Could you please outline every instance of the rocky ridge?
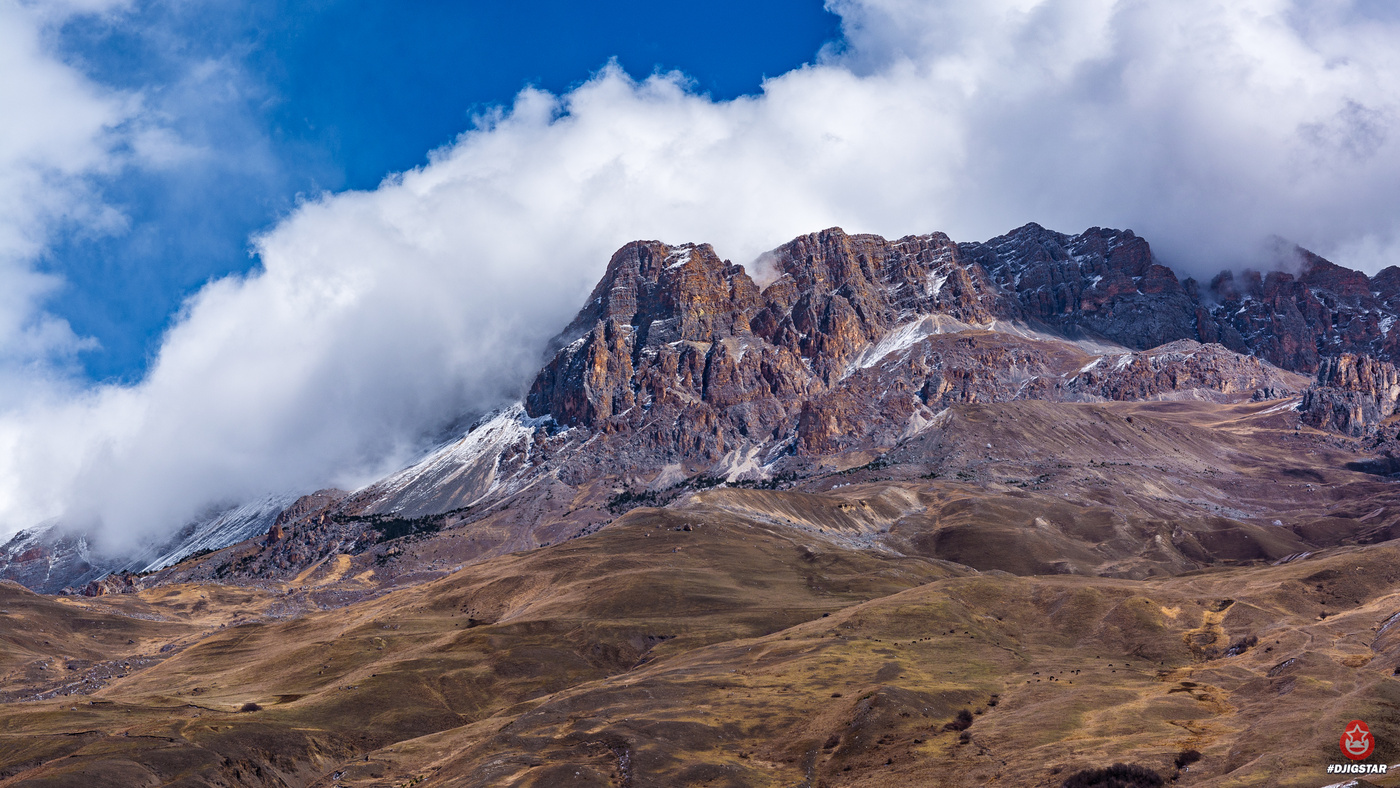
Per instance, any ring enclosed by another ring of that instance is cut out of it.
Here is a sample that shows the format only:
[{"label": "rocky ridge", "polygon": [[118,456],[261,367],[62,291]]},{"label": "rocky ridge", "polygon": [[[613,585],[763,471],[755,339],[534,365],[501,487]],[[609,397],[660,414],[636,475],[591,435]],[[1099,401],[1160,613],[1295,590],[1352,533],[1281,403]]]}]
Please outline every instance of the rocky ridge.
[{"label": "rocky ridge", "polygon": [[610,456],[629,468],[680,464],[717,473],[797,470],[835,452],[885,450],[949,404],[1030,398],[1074,401],[1199,396],[1227,399],[1283,396],[1304,389],[1307,381],[1256,359],[1197,343],[1187,287],[1153,260],[1146,242],[1130,233],[1095,229],[1069,238],[1032,225],[986,244],[956,244],[940,233],[888,241],[873,235],[850,236],[836,228],[800,238],[772,253],[774,280],[761,289],[743,268],[719,259],[709,246],[670,247],[656,242],[631,243],[616,254],[587,305],[555,342],[556,352],[529,390],[525,414],[599,435],[616,450],[593,456],[589,474],[621,471],[606,465]]},{"label": "rocky ridge", "polygon": [[1280,241],[1275,255],[1283,271],[1223,271],[1206,283],[1179,276],[1153,259],[1148,243],[1130,232],[1094,228],[1072,237],[1031,224],[982,244],[963,244],[958,248],[1015,296],[1022,317],[1042,319],[1065,332],[1088,331],[1133,348],[1146,348],[1181,339],[1220,344],[1238,353],[1254,355],[1284,369],[1312,374],[1325,358],[1345,353],[1366,354],[1392,363],[1400,352],[1400,336],[1392,332],[1400,311],[1400,269],[1392,265],[1372,277],[1335,264],[1301,248]]},{"label": "rocky ridge", "polygon": [[[1347,719],[1393,724],[1400,688],[1398,459],[1366,457],[1377,441],[1393,440],[1400,383],[1393,365],[1372,355],[1322,353],[1314,376],[1199,338],[1213,313],[1182,323],[1193,289],[1173,286],[1140,238],[1110,230],[987,249],[932,236],[894,241],[827,231],[790,243],[757,278],[703,247],[640,243],[624,247],[522,401],[494,413],[401,471],[357,491],[324,490],[191,525],[205,544],[234,527],[252,537],[208,553],[173,544],[151,556],[185,556],[153,574],[116,572],[86,584],[87,598],[49,598],[0,582],[0,783],[17,786],[163,784],[251,786],[642,785],[1058,785],[1092,783],[1113,763],[1145,783],[1317,785]],[[47,553],[28,535],[29,570],[83,553],[83,543]],[[1378,734],[1374,762],[1395,763],[1400,746]]]},{"label": "rocky ridge", "polygon": [[[1353,435],[1394,411],[1393,402],[1334,372],[1337,352],[1364,351],[1388,358],[1400,269],[1387,269],[1372,279],[1296,250],[1298,273],[1222,274],[1204,286],[1156,262],[1147,242],[1131,232],[1095,228],[1073,236],[1031,225],[983,243],[956,243],[941,233],[890,240],[831,229],[800,237],[773,251],[760,277],[719,257],[709,245],[634,241],[616,252],[585,306],[551,345],[550,357],[520,404],[491,415],[459,439],[443,445],[413,466],[353,494],[305,499],[279,514],[254,552],[221,564],[166,570],[171,577],[206,579],[295,574],[337,553],[369,550],[388,534],[428,533],[466,523],[483,523],[472,556],[486,557],[588,533],[611,518],[611,496],[650,494],[702,479],[772,484],[866,463],[926,430],[951,406],[1031,400],[1078,402],[1190,399],[1228,402],[1284,398],[1310,390],[1309,372],[1320,376],[1305,404],[1316,425]],[[5,577],[24,577],[35,569],[11,555]]]},{"label": "rocky ridge", "polygon": [[130,555],[112,556],[93,549],[84,534],[68,532],[57,523],[46,523],[17,533],[0,547],[0,579],[12,580],[41,593],[82,592],[93,594],[131,588],[131,583],[103,584],[96,582],[111,574],[149,573],[171,566],[191,556],[219,549],[263,533],[298,496],[281,494],[267,496],[239,506],[217,508],[188,524],[166,540]]}]

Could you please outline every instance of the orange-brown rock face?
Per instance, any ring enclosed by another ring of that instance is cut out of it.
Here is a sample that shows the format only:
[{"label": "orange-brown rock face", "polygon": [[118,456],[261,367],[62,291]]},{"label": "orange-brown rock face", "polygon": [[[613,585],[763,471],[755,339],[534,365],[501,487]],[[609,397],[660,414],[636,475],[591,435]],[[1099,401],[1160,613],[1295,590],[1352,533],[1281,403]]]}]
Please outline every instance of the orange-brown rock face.
[{"label": "orange-brown rock face", "polygon": [[[1191,292],[1166,268],[1154,262],[1146,242],[1129,232],[1096,229],[1068,237],[1030,225],[986,244],[956,244],[943,234],[887,239],[831,229],[797,238],[769,255],[772,279],[761,291],[744,268],[720,259],[709,246],[633,242],[615,254],[589,302],[554,344],[558,351],[530,387],[526,413],[604,440],[563,474],[569,479],[651,469],[678,462],[691,472],[765,468],[844,452],[886,449],[950,404],[1033,399],[1139,399],[1192,395],[1224,400],[1275,395],[1300,390],[1306,383],[1258,360],[1194,342],[1198,310]],[[1122,344],[1079,345],[1078,337],[1106,337]],[[1187,342],[1153,354],[1131,352],[1173,341]]]},{"label": "orange-brown rock face", "polygon": [[658,242],[635,242],[617,252],[588,303],[558,340],[563,347],[536,379],[526,403],[531,415],[551,414],[561,425],[598,427],[640,405],[647,410],[657,403],[678,406],[704,400],[708,379],[714,375],[717,399],[733,398],[736,383],[747,391],[758,377],[758,358],[745,360],[741,349],[722,346],[721,340],[750,336],[749,316],[758,306],[758,288],[742,268],[720,260],[708,245],[671,248]]},{"label": "orange-brown rock face", "polygon": [[848,236],[837,228],[798,238],[774,251],[774,260],[781,277],[764,290],[764,310],[754,319],[755,331],[771,343],[787,348],[808,361],[826,386],[834,384],[855,354],[913,316],[937,313],[974,325],[988,324],[1004,310],[1001,295],[980,266],[967,264],[956,244],[940,233],[891,241],[871,235]]},{"label": "orange-brown rock face", "polygon": [[[957,245],[941,234],[890,241],[874,236],[852,236],[835,228],[799,238],[772,253],[777,278],[761,291],[743,267],[721,260],[708,245],[673,247],[654,242],[630,243],[614,256],[588,304],[556,341],[558,352],[533,383],[526,408],[531,417],[551,416],[560,425],[626,436],[630,457],[708,466],[743,446],[790,443],[802,421],[815,419],[824,406],[811,407],[812,398],[839,387],[859,356],[910,319],[935,312],[964,323],[985,324],[993,320],[1002,297],[980,267],[963,263]],[[921,382],[902,381],[909,392],[895,412],[907,419]]]}]

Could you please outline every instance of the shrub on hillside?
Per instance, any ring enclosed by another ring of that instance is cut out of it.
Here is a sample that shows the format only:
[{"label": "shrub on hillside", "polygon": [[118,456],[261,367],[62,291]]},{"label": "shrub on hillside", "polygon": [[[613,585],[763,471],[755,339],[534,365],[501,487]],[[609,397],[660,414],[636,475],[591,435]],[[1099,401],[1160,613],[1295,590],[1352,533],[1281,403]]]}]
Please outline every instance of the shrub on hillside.
[{"label": "shrub on hillside", "polygon": [[1180,769],[1197,762],[1201,760],[1203,755],[1198,751],[1193,749],[1189,749],[1183,751],[1176,756],[1175,763],[1176,768]]},{"label": "shrub on hillside", "polygon": [[965,709],[959,711],[954,720],[944,725],[944,729],[951,731],[963,731],[971,727],[973,720],[973,715],[969,710]]},{"label": "shrub on hillside", "polygon": [[1154,771],[1143,766],[1118,763],[1104,769],[1094,769],[1084,770],[1072,775],[1062,783],[1062,788],[1160,788],[1164,783],[1163,778]]}]

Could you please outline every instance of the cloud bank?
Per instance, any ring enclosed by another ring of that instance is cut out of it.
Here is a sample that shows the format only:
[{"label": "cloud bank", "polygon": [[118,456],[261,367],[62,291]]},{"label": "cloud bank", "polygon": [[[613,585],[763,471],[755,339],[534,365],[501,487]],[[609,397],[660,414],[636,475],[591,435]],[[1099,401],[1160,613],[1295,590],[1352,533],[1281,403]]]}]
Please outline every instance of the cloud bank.
[{"label": "cloud bank", "polygon": [[[1167,263],[1198,273],[1252,262],[1268,235],[1284,236],[1340,261],[1372,270],[1400,261],[1400,21],[1386,6],[1338,0],[993,0],[979,4],[922,0],[830,0],[844,22],[844,39],[802,68],[767,81],[761,94],[720,103],[693,92],[682,74],[660,74],[638,81],[610,66],[562,97],[530,89],[432,155],[426,166],[389,178],[375,191],[321,195],[256,240],[260,269],[211,283],[188,300],[143,381],[132,386],[35,385],[0,414],[0,534],[52,517],[95,531],[114,551],[162,536],[208,506],[269,492],[363,483],[409,459],[443,424],[518,396],[539,364],[543,345],[574,313],[614,249],[630,240],[709,241],[725,256],[744,263],[793,236],[834,225],[893,236],[940,230],[962,240],[984,239],[1030,221],[1073,232],[1092,225],[1130,227],[1147,237]],[[121,102],[79,84],[65,88],[82,122],[42,175],[28,175],[8,140],[28,125],[0,120],[0,201],[19,202],[111,163],[101,135],[122,117]],[[11,359],[52,361],[81,341],[43,319],[44,282],[28,262],[41,246],[43,216],[5,227],[3,276],[30,283],[0,303],[0,349]]]}]

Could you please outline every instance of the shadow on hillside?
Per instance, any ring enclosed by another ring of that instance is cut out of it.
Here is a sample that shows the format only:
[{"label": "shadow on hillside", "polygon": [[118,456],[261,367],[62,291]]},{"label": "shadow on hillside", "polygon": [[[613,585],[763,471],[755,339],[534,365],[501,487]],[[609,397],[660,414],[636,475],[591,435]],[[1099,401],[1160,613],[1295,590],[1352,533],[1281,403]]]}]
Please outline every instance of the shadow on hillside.
[{"label": "shadow on hillside", "polygon": [[1400,474],[1400,459],[1391,455],[1364,461],[1350,462],[1345,465],[1346,470],[1356,471],[1374,475],[1391,477]]}]

